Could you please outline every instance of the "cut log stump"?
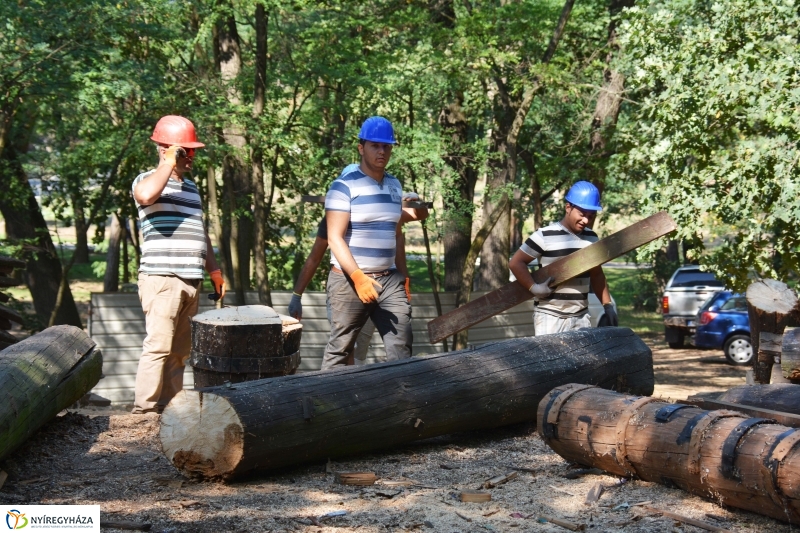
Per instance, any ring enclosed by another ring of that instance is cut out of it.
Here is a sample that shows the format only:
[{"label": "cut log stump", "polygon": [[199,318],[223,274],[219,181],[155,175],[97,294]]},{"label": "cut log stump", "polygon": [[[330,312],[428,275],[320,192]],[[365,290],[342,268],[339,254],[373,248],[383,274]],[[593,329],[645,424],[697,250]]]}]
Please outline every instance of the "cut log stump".
[{"label": "cut log stump", "polygon": [[706,411],[692,405],[672,404],[652,398],[628,396],[594,387],[573,384],[554,388],[540,403],[538,411],[538,431],[547,444],[565,459],[605,470],[611,473],[674,486],[729,506],[744,509],[793,523],[800,523],[800,486],[797,482],[800,472],[800,430],[791,429],[764,418],[751,418],[735,411]]},{"label": "cut log stump", "polygon": [[769,351],[761,349],[760,345],[763,332],[777,337],[783,334],[784,330],[787,326],[800,326],[800,309],[797,296],[784,282],[768,279],[764,279],[751,284],[746,291],[751,338],[755,357],[753,358],[755,382],[765,384],[770,383],[770,378],[774,361],[774,355]]},{"label": "cut log stump", "polygon": [[98,383],[102,369],[102,357],[93,340],[82,329],[64,325],[49,328],[0,351],[0,453],[0,460],[9,455],[22,444],[36,431],[60,412],[78,401]]},{"label": "cut log stump", "polygon": [[291,317],[277,314],[271,307],[260,305],[251,305],[216,309],[192,317],[192,347],[189,363],[193,370],[195,388],[215,387],[227,382],[232,384],[265,378],[293,374],[300,364],[300,343],[303,324]]},{"label": "cut log stump", "polygon": [[261,380],[197,391],[184,390],[175,397],[162,413],[160,435],[163,453],[186,476],[209,478],[232,478],[250,470],[276,468],[309,461],[351,455],[454,432],[495,427],[535,419],[537,403],[555,384],[577,381],[640,394],[652,394],[654,383],[651,351],[637,335],[627,328],[601,328],[491,343],[474,349],[384,363]]}]

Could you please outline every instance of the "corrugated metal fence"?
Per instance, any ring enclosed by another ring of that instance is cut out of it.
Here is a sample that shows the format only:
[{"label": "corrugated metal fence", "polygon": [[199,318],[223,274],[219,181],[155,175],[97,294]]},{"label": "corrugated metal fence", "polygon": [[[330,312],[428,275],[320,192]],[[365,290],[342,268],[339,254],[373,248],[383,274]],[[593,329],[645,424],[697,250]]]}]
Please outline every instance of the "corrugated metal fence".
[{"label": "corrugated metal fence", "polygon": [[[145,331],[144,316],[136,293],[92,293],[88,332],[102,350],[104,360],[103,377],[93,392],[110,400],[117,405],[132,405],[135,377]],[[328,340],[330,330],[326,312],[325,292],[306,292],[303,297],[303,327],[300,371],[319,370],[325,345]],[[533,335],[532,311],[534,302],[531,300],[472,327],[469,332],[469,343],[477,345],[499,340]],[[430,292],[412,295],[413,354],[443,352],[442,344],[432,345],[428,343],[427,322],[437,316],[434,298]],[[276,312],[286,314],[291,292],[276,292],[271,293]],[[368,363],[385,356],[383,344],[376,331],[368,355]],[[455,293],[441,293],[443,313],[455,308]],[[184,379],[185,388],[193,387],[191,368],[187,367]],[[212,304],[203,294],[200,312],[212,309]],[[246,296],[246,304],[257,304],[257,293],[249,292]],[[486,293],[472,294],[473,299]]]}]

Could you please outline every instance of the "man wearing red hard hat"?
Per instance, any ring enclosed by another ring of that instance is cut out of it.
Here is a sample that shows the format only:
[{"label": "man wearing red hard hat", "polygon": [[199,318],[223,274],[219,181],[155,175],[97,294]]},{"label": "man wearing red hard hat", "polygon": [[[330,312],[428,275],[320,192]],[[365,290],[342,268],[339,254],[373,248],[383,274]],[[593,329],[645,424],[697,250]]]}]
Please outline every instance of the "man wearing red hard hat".
[{"label": "man wearing red hard hat", "polygon": [[204,268],[209,273],[218,299],[224,296],[225,288],[210,240],[203,225],[201,197],[195,183],[183,175],[191,171],[195,150],[206,145],[197,141],[194,125],[184,117],[169,115],[158,120],[151,138],[157,145],[159,163],[157,168],[139,175],[133,182],[132,191],[138,210],[143,242],[138,282],[140,300],[146,317],[146,335],[136,377],[133,413],[161,412],[170,400],[182,389],[185,363],[191,352],[190,318],[197,313]]}]

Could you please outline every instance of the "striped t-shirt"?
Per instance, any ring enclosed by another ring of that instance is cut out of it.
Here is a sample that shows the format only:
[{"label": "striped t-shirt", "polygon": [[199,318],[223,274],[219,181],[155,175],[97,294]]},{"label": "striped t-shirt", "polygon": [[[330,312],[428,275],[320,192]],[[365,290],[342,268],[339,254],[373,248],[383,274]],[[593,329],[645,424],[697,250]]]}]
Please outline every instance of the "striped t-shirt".
[{"label": "striped t-shirt", "polygon": [[[566,230],[560,223],[556,222],[533,233],[521,246],[520,250],[526,254],[539,260],[542,267],[546,266],[560,258],[570,254],[591,244],[598,241],[598,236],[593,230],[586,228],[580,233],[576,235]],[[590,287],[590,276],[587,272],[557,286],[549,298],[539,300],[537,311],[561,317],[577,316],[584,314],[588,307],[588,294]]]},{"label": "striped t-shirt", "polygon": [[[140,225],[143,236],[142,254],[139,272],[154,275],[173,275],[186,279],[202,279],[207,250],[205,229],[203,225],[201,197],[195,184],[190,180],[185,178],[180,182],[170,177],[160,197],[151,205],[143,206],[137,203]],[[152,170],[139,175],[134,181],[132,187],[152,174],[156,170]]]},{"label": "striped t-shirt", "polygon": [[[351,172],[344,172],[333,182],[326,196],[325,207],[326,211],[341,211],[350,213],[350,220],[345,236],[345,241],[358,267],[365,272],[380,271],[395,268],[396,240],[396,231],[402,208],[402,187],[398,179],[386,173],[381,183],[366,175],[356,166]],[[341,266],[335,256],[331,253],[331,263],[338,268]]]}]

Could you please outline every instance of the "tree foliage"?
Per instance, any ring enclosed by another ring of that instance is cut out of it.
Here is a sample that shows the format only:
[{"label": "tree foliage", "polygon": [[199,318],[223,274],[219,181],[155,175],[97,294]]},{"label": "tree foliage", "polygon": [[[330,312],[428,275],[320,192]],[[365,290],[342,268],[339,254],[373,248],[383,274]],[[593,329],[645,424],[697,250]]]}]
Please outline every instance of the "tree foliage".
[{"label": "tree foliage", "polygon": [[616,159],[617,169],[632,182],[645,181],[644,207],[650,211],[667,209],[679,224],[679,237],[692,245],[693,258],[712,269],[738,289],[746,287],[748,274],[784,279],[797,275],[800,240],[796,229],[800,223],[800,173],[798,169],[800,126],[800,51],[797,34],[800,16],[794,0],[645,0],[629,11],[619,33],[624,55],[619,64],[626,73],[630,96],[635,102],[621,134],[628,149]]}]

